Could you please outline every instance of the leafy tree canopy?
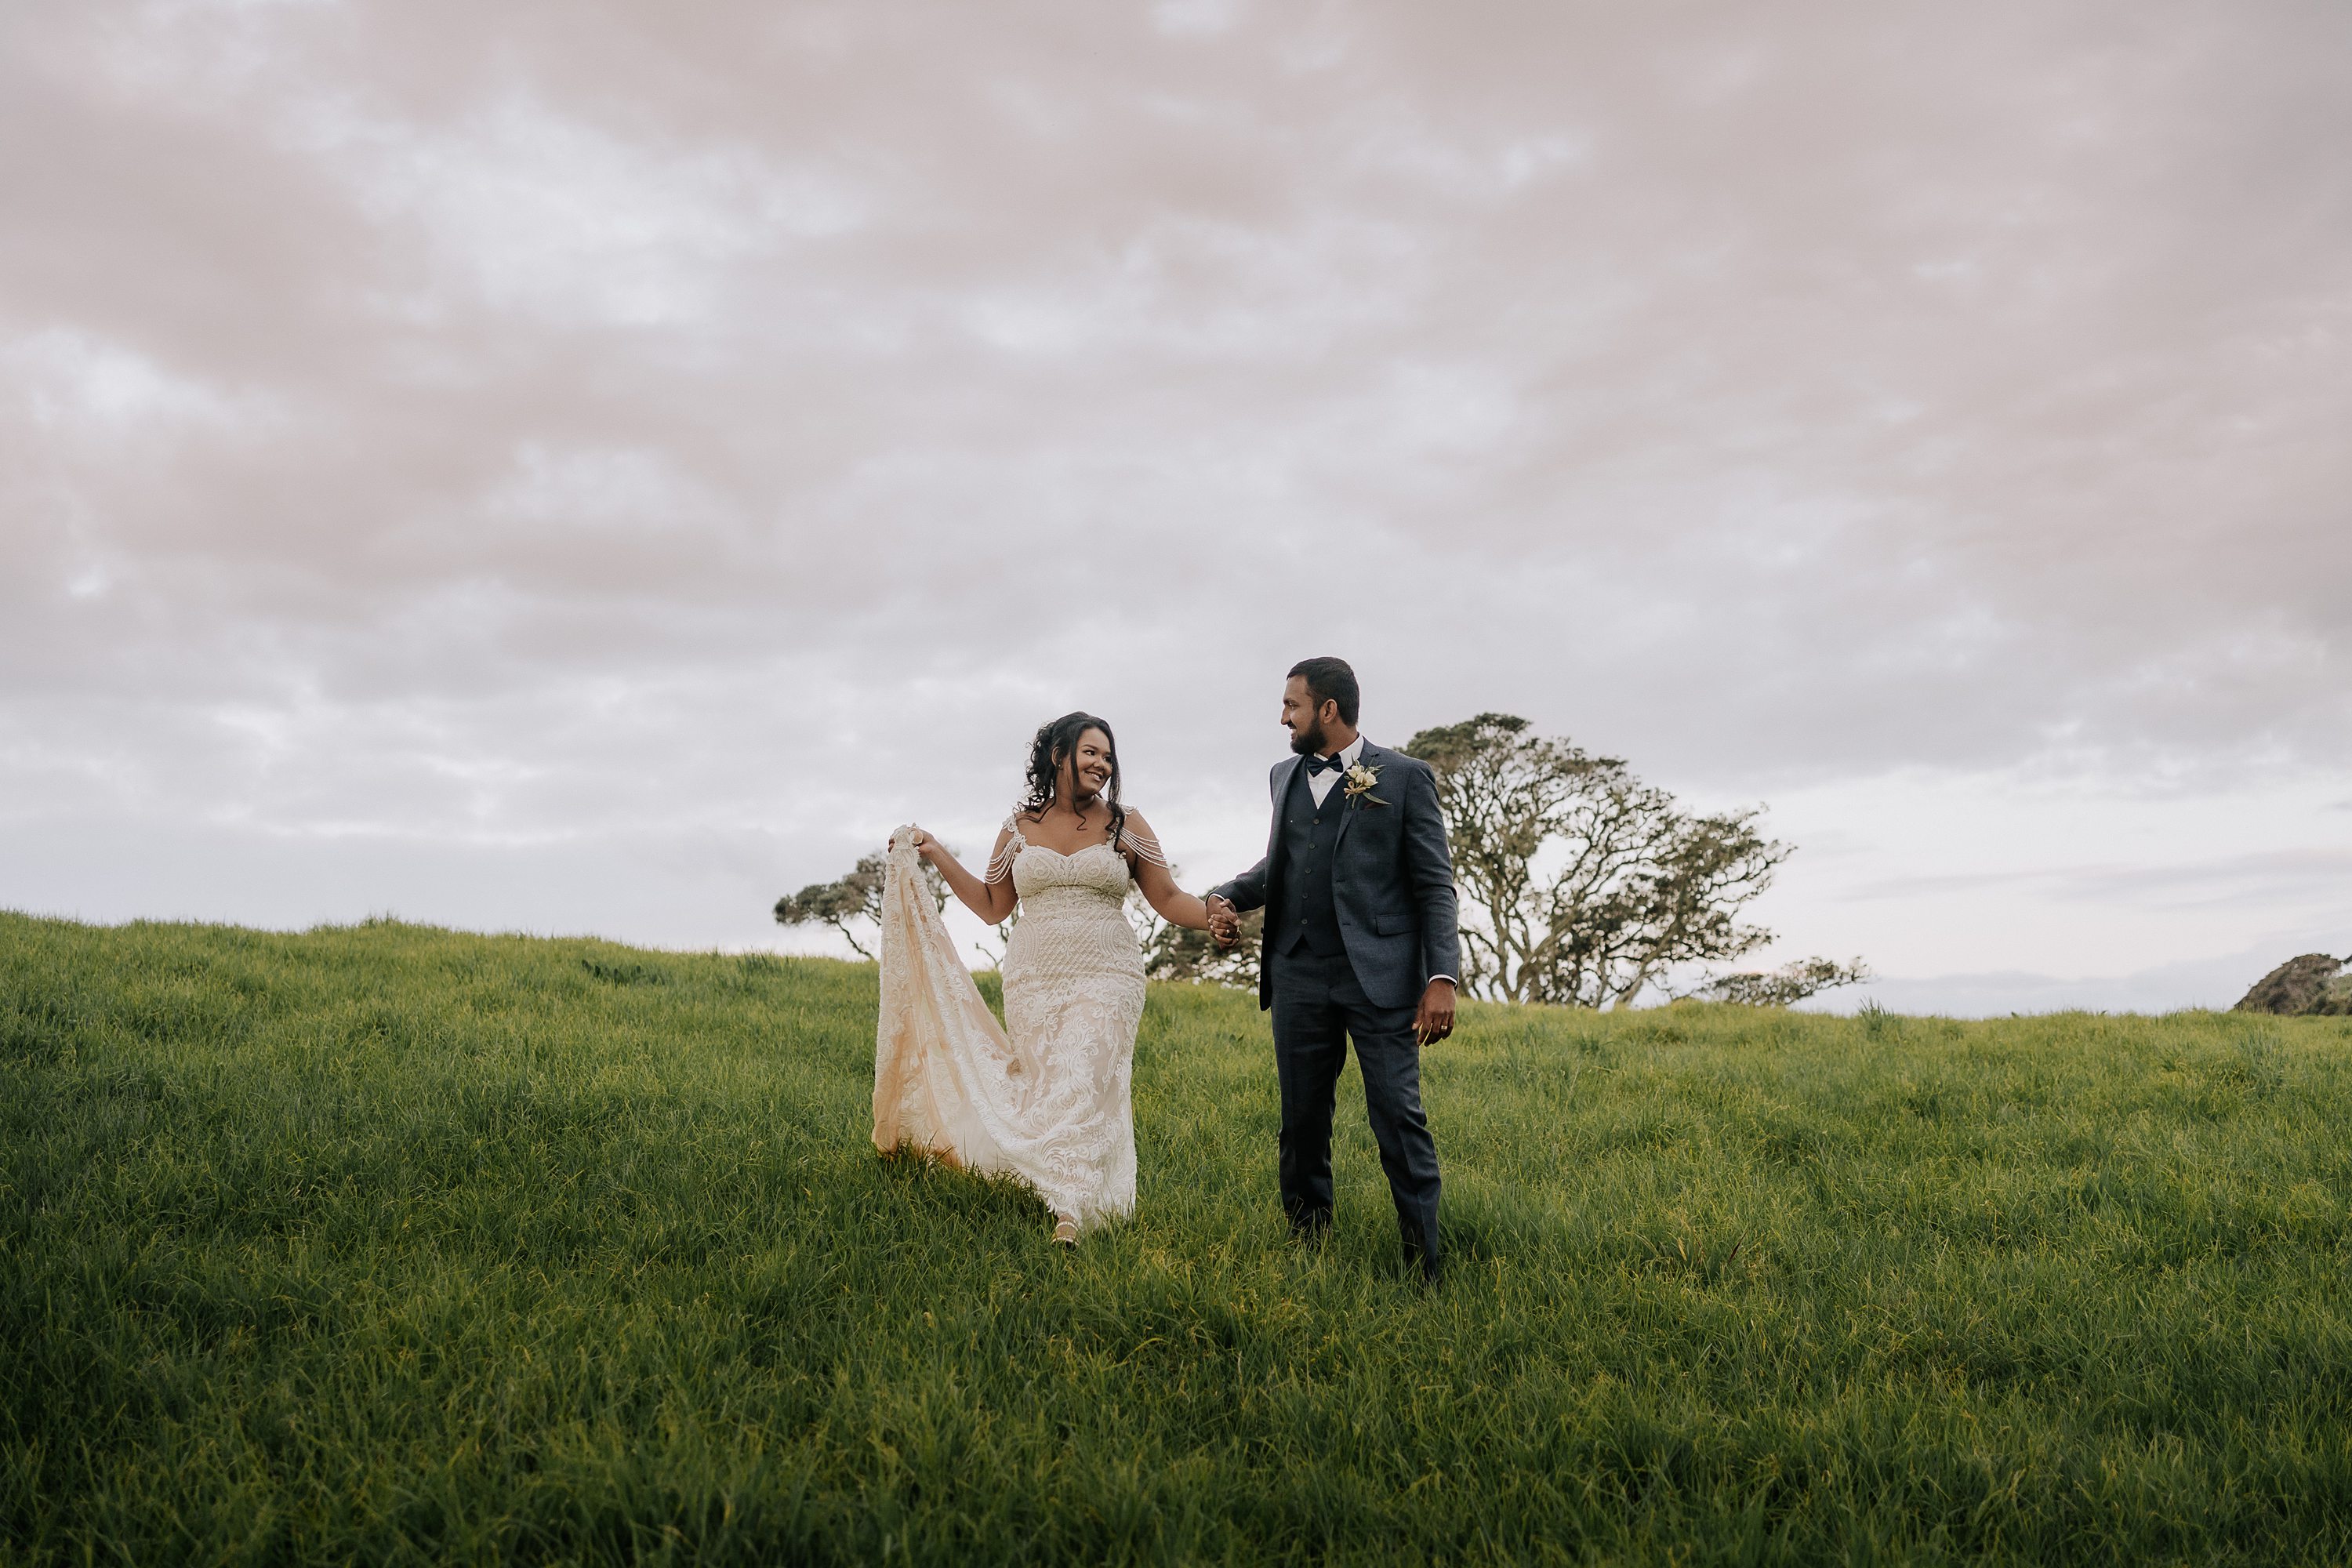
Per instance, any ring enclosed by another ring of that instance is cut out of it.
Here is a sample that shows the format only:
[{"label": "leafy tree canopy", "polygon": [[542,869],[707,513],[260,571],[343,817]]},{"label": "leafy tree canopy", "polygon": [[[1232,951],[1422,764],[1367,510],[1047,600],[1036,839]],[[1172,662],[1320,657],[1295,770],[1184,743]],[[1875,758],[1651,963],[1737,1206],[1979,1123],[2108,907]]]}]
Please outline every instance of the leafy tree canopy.
[{"label": "leafy tree canopy", "polygon": [[1759,809],[1713,814],[1686,812],[1669,793],[1638,780],[1622,759],[1594,755],[1565,741],[1535,735],[1523,717],[1488,711],[1463,722],[1421,731],[1404,749],[1434,768],[1463,907],[1464,978],[1475,994],[1500,999],[1596,1008],[1627,1006],[1676,965],[1734,959],[1771,941],[1770,931],[1739,919],[1743,908],[1765,890],[1793,847],[1764,837]]}]

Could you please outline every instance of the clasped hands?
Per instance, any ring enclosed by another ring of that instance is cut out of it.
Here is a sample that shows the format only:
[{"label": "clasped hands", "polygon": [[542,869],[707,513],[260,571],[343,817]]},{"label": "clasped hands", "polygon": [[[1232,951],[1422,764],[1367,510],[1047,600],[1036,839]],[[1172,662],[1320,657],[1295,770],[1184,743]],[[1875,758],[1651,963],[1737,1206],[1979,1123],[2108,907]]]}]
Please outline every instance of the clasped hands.
[{"label": "clasped hands", "polygon": [[1238,944],[1240,938],[1240,914],[1228,900],[1212,892],[1204,900],[1209,921],[1209,933],[1219,948],[1230,949]]}]

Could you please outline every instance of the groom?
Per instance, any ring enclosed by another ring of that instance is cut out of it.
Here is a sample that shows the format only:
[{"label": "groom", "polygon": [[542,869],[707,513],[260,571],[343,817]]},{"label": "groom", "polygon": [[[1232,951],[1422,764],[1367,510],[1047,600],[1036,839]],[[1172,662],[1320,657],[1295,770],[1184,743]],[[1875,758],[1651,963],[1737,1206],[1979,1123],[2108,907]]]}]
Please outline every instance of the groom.
[{"label": "groom", "polygon": [[1358,733],[1359,686],[1349,665],[1336,658],[1307,658],[1289,671],[1282,708],[1295,755],[1274,767],[1270,784],[1275,814],[1266,856],[1252,869],[1213,890],[1207,901],[1213,936],[1223,947],[1237,942],[1239,911],[1265,908],[1260,1005],[1271,1007],[1281,1101],[1279,1177],[1283,1205],[1296,1237],[1313,1246],[1328,1228],[1333,1208],[1330,1143],[1335,1089],[1352,1037],[1365,1087],[1368,1114],[1398,1214],[1406,1253],[1433,1282],[1441,1270],[1438,1163],[1419,1093],[1419,1048],[1452,1033],[1460,966],[1454,881],[1433,773],[1424,763],[1370,743]]}]

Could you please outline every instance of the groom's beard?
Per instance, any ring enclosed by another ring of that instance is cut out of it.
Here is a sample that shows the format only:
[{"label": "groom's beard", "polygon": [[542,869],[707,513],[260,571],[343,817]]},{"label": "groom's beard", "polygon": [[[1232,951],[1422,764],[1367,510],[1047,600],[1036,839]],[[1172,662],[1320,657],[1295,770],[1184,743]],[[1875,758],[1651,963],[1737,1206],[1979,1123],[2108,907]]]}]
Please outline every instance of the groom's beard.
[{"label": "groom's beard", "polygon": [[1323,754],[1328,749],[1328,738],[1319,718],[1303,736],[1294,731],[1291,744],[1295,753],[1304,756]]}]

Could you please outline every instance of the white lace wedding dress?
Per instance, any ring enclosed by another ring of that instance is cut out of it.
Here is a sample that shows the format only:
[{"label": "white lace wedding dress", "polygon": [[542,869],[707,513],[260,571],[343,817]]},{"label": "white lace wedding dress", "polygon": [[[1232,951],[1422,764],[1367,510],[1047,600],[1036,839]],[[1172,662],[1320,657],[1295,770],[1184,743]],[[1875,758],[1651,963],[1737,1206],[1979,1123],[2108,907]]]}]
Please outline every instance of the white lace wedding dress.
[{"label": "white lace wedding dress", "polygon": [[[886,1152],[911,1146],[953,1165],[1019,1176],[1057,1214],[1076,1218],[1082,1228],[1133,1212],[1137,1174],[1131,1103],[1132,1055],[1146,994],[1139,940],[1124,911],[1131,871],[1125,856],[1106,842],[1066,855],[1025,841],[1016,819],[1007,819],[1010,839],[989,870],[988,881],[1012,876],[1020,909],[1003,968],[1005,1027],[997,1026],[928,895],[905,827],[893,836],[887,860],[874,1108],[874,1143]],[[1156,843],[1129,829],[1121,841],[1140,856],[1164,865]]]}]

